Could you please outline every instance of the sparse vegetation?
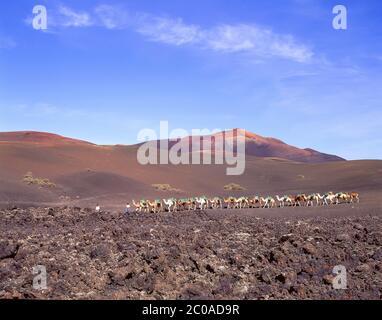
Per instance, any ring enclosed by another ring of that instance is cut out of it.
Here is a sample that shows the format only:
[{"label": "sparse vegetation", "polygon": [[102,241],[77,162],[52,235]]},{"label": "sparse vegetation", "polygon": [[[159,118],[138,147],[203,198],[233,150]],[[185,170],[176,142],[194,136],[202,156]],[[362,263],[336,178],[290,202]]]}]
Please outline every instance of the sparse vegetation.
[{"label": "sparse vegetation", "polygon": [[69,196],[62,195],[58,198],[62,201],[71,201],[71,197]]},{"label": "sparse vegetation", "polygon": [[230,183],[230,184],[224,186],[224,190],[229,191],[241,191],[246,190],[245,188],[238,184],[234,183]]},{"label": "sparse vegetation", "polygon": [[36,185],[40,187],[41,188],[45,187],[49,188],[53,188],[57,186],[52,182],[49,179],[45,178],[34,177],[32,172],[28,172],[24,175],[23,180],[23,182],[29,185]]},{"label": "sparse vegetation", "polygon": [[153,184],[152,187],[154,187],[157,191],[170,192],[181,192],[181,190],[176,188],[174,188],[169,184]]}]

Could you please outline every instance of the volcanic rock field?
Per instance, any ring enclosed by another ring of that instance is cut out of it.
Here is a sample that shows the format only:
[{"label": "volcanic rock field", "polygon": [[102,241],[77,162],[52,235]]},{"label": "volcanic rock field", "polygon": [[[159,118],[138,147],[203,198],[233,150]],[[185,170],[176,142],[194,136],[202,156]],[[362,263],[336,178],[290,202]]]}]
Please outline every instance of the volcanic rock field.
[{"label": "volcanic rock field", "polygon": [[[340,214],[333,216],[266,216],[271,210],[245,211],[228,210],[126,215],[118,212],[104,212],[96,213],[92,210],[72,207],[22,209],[14,207],[0,210],[0,299],[239,299],[382,299],[382,216],[372,211],[365,215]],[[33,266],[45,265],[47,273],[47,290],[37,290],[33,288]],[[333,266],[342,265],[347,268],[347,290],[333,289]],[[343,207],[331,210],[349,211],[350,207]],[[291,209],[305,211],[306,207]]]}]

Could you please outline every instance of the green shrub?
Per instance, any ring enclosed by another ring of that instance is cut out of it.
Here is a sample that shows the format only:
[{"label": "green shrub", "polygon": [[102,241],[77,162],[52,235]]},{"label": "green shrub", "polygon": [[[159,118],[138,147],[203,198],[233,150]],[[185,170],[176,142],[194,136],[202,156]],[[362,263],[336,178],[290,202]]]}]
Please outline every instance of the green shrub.
[{"label": "green shrub", "polygon": [[174,188],[169,184],[153,184],[152,187],[153,187],[158,191],[166,191],[177,192],[181,192],[181,190],[179,189]]},{"label": "green shrub", "polygon": [[234,183],[230,183],[230,184],[224,186],[224,190],[231,191],[241,191],[246,190],[245,188],[238,184]]},{"label": "green shrub", "polygon": [[34,177],[32,172],[27,172],[24,176],[22,181],[27,184],[30,185],[36,185],[42,188],[42,187],[53,188],[57,186],[47,178],[42,178]]}]

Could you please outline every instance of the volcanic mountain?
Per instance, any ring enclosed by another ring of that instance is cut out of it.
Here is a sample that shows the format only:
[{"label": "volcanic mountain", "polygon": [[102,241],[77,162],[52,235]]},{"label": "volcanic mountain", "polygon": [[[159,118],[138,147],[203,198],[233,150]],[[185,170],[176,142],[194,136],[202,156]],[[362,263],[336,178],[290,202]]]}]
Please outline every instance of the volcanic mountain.
[{"label": "volcanic mountain", "polygon": [[[212,142],[208,143],[201,143],[201,148],[204,152],[208,152],[212,149],[213,153],[221,151],[225,148],[219,147],[215,148],[217,140],[224,141],[224,139],[232,139],[229,141],[236,143],[239,136],[242,136],[245,143],[245,151],[246,155],[263,158],[276,158],[289,160],[298,162],[311,163],[317,163],[333,161],[344,161],[344,159],[335,155],[325,154],[309,148],[303,149],[287,144],[280,140],[274,138],[261,136],[242,129],[234,129],[207,136],[198,137],[203,142],[207,140]],[[192,137],[186,137],[174,142],[175,141],[169,143],[170,147],[179,142],[186,144],[191,153],[192,147]],[[211,144],[213,148],[209,148]]]},{"label": "volcanic mountain", "polygon": [[[273,138],[261,136],[241,129],[235,129],[218,133],[211,136],[206,136],[200,137],[202,142],[210,138],[214,149],[216,139],[223,138],[235,138],[241,133],[245,139],[246,149],[246,154],[252,156],[266,158],[264,157],[279,158],[300,162],[315,163],[331,161],[343,161],[344,159],[334,155],[325,154],[312,149],[301,149],[287,144],[280,140]],[[0,132],[0,143],[5,144],[33,144],[39,146],[80,145],[97,146],[89,142],[81,140],[64,137],[56,134],[41,132],[23,131],[17,132]],[[180,140],[184,143],[189,143],[192,147],[192,137],[185,137]],[[170,147],[176,143],[173,141],[169,143]],[[202,148],[206,148],[206,145],[202,144]],[[212,149],[215,151],[222,151],[220,150]],[[114,147],[122,147],[120,145]]]},{"label": "volcanic mountain", "polygon": [[[0,133],[0,206],[19,205],[49,205],[66,204],[84,206],[93,206],[96,201],[106,206],[121,206],[127,200],[145,198],[164,198],[174,196],[216,195],[227,196],[233,194],[291,194],[301,192],[326,192],[332,190],[382,190],[382,160],[346,161],[339,157],[322,153],[309,149],[300,149],[273,138],[267,138],[245,131],[246,155],[245,174],[238,176],[227,176],[226,171],[227,165],[141,165],[137,160],[137,152],[140,145],[100,145],[47,133],[25,131]],[[229,137],[237,134],[238,130],[232,130],[210,136],[212,144],[222,135]],[[228,191],[223,188],[230,183],[236,183],[243,187],[243,191]],[[168,190],[157,189],[154,185],[169,185],[173,187]],[[209,137],[202,137],[203,152],[207,152],[203,142]],[[170,146],[177,142],[169,142]],[[157,147],[161,148],[158,140]]]}]

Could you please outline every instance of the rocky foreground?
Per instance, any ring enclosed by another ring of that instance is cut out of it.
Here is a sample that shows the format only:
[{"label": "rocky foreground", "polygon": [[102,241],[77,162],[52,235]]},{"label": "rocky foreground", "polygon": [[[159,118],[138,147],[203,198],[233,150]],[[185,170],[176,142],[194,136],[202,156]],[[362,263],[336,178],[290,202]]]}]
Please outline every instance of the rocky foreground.
[{"label": "rocky foreground", "polygon": [[[43,299],[253,299],[382,299],[382,216],[328,218],[258,218],[252,215],[243,215],[238,212],[199,212],[155,215],[135,215],[125,216],[119,213],[95,213],[88,209],[72,208],[43,208],[16,209],[0,211],[0,298]],[[347,290],[333,290],[332,268],[337,265],[344,265],[347,269]],[[47,289],[42,291],[33,289],[32,267],[43,264],[47,271]]]}]

